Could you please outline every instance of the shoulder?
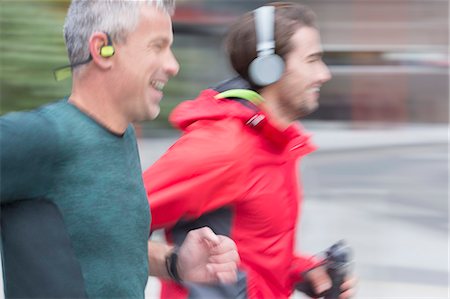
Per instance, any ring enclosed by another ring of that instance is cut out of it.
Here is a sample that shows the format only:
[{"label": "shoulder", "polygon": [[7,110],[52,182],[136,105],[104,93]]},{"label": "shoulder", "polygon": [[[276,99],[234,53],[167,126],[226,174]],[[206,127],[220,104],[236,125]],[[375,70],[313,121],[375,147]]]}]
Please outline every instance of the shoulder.
[{"label": "shoulder", "polygon": [[28,112],[23,112],[11,113],[0,118],[0,171],[3,178],[0,190],[4,201],[27,198],[42,196],[47,192],[51,185],[53,177],[53,166],[59,158],[59,139],[53,121],[43,113],[42,108]]},{"label": "shoulder", "polygon": [[0,117],[0,128],[1,132],[0,139],[8,138],[8,142],[15,140],[31,141],[37,138],[45,138],[50,142],[55,132],[55,126],[54,122],[45,112],[47,106],[35,110],[24,112],[13,112]]},{"label": "shoulder", "polygon": [[233,176],[237,174],[243,175],[246,173],[245,169],[249,164],[242,162],[250,161],[247,142],[243,132],[245,124],[238,120],[232,119],[225,120],[203,121],[197,123],[186,132],[166,151],[164,155],[145,171],[144,178],[154,178],[156,176],[163,176],[176,173],[180,177],[192,177],[203,174],[216,172],[225,174],[225,176]]},{"label": "shoulder", "polygon": [[48,156],[55,155],[60,147],[60,140],[56,120],[48,114],[48,111],[55,108],[59,103],[54,103],[37,109],[25,112],[14,112],[0,117],[0,138],[2,159],[9,156],[31,155],[38,158],[41,155]]},{"label": "shoulder", "polygon": [[192,129],[185,133],[173,146],[173,150],[181,150],[190,156],[193,161],[204,161],[206,160],[220,162],[230,162],[243,159],[245,158],[245,152],[250,149],[249,146],[251,143],[249,139],[248,127],[240,119],[228,118],[227,119],[215,120],[208,121],[208,120],[198,122]]}]

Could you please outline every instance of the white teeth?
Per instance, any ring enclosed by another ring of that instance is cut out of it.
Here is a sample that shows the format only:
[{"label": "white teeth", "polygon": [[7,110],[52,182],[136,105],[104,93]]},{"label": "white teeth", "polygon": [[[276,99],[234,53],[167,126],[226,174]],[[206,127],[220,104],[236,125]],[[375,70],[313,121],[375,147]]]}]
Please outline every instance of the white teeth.
[{"label": "white teeth", "polygon": [[315,92],[320,92],[320,87],[314,87],[316,88],[311,88],[310,91],[314,93]]},{"label": "white teeth", "polygon": [[156,89],[159,91],[162,91],[164,89],[165,83],[161,81],[151,81],[151,85]]}]

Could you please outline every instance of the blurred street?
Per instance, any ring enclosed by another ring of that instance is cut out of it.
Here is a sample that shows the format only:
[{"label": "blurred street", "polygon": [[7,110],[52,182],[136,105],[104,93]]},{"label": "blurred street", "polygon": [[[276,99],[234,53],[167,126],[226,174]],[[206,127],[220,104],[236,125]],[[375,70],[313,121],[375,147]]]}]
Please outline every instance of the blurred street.
[{"label": "blurred street", "polygon": [[[297,245],[303,252],[316,253],[324,250],[339,239],[345,239],[354,249],[354,269],[360,279],[356,298],[406,298],[411,299],[448,298],[448,126],[441,125],[365,128],[350,127],[344,123],[306,122],[305,126],[312,133],[320,149],[304,159],[301,166],[305,195],[304,206]],[[140,145],[143,167],[147,167],[175,140],[176,136],[164,138],[140,139]],[[159,287],[157,280],[151,279],[147,289],[147,298],[155,298]],[[303,298],[299,293],[292,298]]]},{"label": "blurred street", "polygon": [[448,180],[447,145],[417,146],[399,147],[361,151],[316,154],[305,160],[303,176],[306,189],[302,228],[299,235],[301,248],[308,252],[314,252],[321,248],[325,248],[341,237],[354,247],[356,272],[360,275],[360,291],[357,298],[448,298],[448,201]]}]

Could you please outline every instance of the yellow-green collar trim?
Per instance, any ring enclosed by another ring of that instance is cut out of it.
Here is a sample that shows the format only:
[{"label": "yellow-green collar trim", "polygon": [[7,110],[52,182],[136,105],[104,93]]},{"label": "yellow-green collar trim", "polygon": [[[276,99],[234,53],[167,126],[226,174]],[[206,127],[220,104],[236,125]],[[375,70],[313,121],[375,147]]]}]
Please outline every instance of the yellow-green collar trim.
[{"label": "yellow-green collar trim", "polygon": [[252,90],[244,89],[232,89],[223,92],[215,96],[216,99],[233,98],[239,98],[247,100],[256,105],[258,105],[264,102],[264,98],[256,92]]}]

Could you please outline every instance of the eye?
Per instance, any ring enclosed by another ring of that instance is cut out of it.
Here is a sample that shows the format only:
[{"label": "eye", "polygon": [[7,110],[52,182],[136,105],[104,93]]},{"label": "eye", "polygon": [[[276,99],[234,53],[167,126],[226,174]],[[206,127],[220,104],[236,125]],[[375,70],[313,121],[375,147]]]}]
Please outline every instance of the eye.
[{"label": "eye", "polygon": [[315,55],[310,55],[306,61],[308,62],[306,63],[311,63],[322,62],[322,56],[324,55],[320,54],[313,54]]},{"label": "eye", "polygon": [[149,50],[157,54],[162,52],[169,48],[170,48],[170,42],[165,39],[155,39],[149,43],[148,48]]},{"label": "eye", "polygon": [[163,45],[160,43],[156,43],[152,45],[152,48],[159,52],[160,51],[163,49]]}]

